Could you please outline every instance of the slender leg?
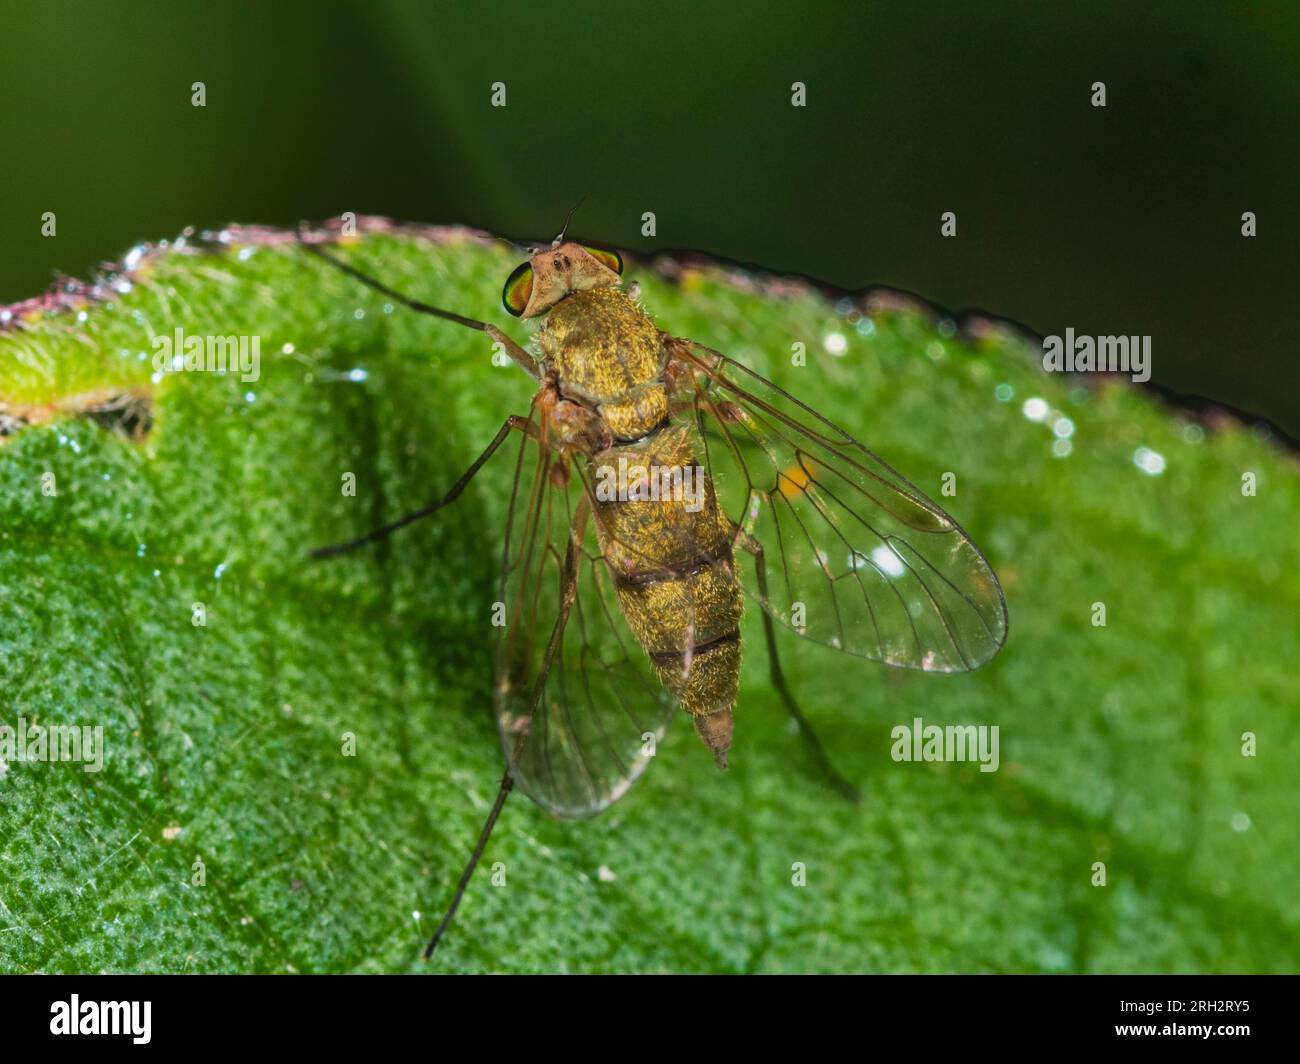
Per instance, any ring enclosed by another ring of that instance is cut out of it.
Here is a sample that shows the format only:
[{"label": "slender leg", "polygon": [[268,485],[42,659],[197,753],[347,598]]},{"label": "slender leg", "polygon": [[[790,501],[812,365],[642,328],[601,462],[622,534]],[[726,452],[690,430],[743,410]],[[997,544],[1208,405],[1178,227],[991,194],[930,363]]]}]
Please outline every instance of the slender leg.
[{"label": "slender leg", "polygon": [[[575,514],[571,526],[561,589],[560,608],[548,644],[533,695],[534,708],[539,704],[544,693],[546,678],[558,650],[569,614],[576,597],[578,557],[590,514],[588,504],[584,496]],[[514,781],[512,770],[508,766],[502,778],[500,791],[484,826],[469,862],[463,873],[450,906],[423,954],[425,960],[429,958],[452,919],[484,850]],[[517,762],[525,738],[522,733],[517,740],[509,760],[512,765]]]},{"label": "slender leg", "polygon": [[423,952],[423,959],[428,960],[436,948],[442,936],[450,924],[457,910],[469,882],[486,846],[514,782],[511,772],[508,768],[504,773],[496,799],[481,832],[469,861],[463,872],[450,905],[437,929]]},{"label": "slender leg", "polygon": [[[771,682],[795,721],[827,783],[849,801],[857,805],[861,800],[861,794],[832,764],[823,746],[799,707],[786,682],[780,663],[773,621],[767,611],[763,609],[762,614],[770,672]],[[754,556],[760,596],[764,602],[769,601],[764,552],[761,544],[737,528],[737,534],[740,545]]]},{"label": "slender leg", "polygon": [[[299,228],[299,242],[309,251],[348,275],[417,312],[428,314],[483,332],[502,345],[514,361],[535,379],[540,379],[540,371],[535,360],[515,342],[494,326],[407,297],[307,241]],[[402,527],[434,512],[455,501],[477,472],[506,439],[512,429],[536,433],[530,419],[511,415],[483,452],[440,500],[354,540],[312,551],[312,557],[321,558],[349,551],[366,543],[381,539]],[[497,796],[443,919],[423,952],[424,960],[429,959],[452,921],[515,781],[508,767],[503,775]]]},{"label": "slender leg", "polygon": [[427,304],[404,295],[322,249],[316,244],[308,241],[300,226],[298,233],[298,242],[307,250],[339,270],[414,311],[438,317],[483,332],[502,345],[511,358],[535,380],[540,380],[540,370],[536,360],[496,326]]},{"label": "slender leg", "polygon": [[433,513],[456,500],[478,471],[504,441],[512,429],[527,432],[533,428],[529,419],[516,415],[510,415],[484,451],[441,499],[353,540],[312,550],[309,556],[319,559],[345,553],[368,543],[384,538],[396,530]]}]

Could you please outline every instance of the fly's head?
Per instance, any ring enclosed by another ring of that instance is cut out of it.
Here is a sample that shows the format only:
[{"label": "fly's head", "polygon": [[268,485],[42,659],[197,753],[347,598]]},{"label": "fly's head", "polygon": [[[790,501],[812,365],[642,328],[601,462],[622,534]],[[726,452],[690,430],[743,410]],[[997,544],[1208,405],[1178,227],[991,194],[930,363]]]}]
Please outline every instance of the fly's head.
[{"label": "fly's head", "polygon": [[572,293],[619,284],[623,263],[617,252],[570,242],[563,242],[538,252],[511,273],[504,287],[502,296],[505,309],[514,316],[529,318],[542,315]]}]

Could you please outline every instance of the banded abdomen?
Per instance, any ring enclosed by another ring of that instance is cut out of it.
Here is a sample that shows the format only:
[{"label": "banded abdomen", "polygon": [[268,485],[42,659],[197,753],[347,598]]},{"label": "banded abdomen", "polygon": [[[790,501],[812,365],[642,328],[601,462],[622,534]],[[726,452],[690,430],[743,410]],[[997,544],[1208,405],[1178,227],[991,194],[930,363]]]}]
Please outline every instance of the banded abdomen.
[{"label": "banded abdomen", "polygon": [[591,458],[603,552],[612,574],[621,607],[631,630],[650,657],[662,683],[678,698],[720,766],[725,767],[732,734],[732,712],[738,691],[740,654],[739,622],[743,606],[741,591],[732,576],[732,528],[717,506],[710,480],[695,458],[694,436],[687,425],[677,424],[655,430],[641,440],[612,447]]}]

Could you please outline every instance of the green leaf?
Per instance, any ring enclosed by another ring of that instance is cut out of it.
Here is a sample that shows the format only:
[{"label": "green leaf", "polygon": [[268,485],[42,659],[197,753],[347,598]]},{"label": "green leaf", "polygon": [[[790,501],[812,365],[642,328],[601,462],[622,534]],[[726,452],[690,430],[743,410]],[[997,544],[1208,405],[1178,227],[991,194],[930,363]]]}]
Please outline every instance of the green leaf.
[{"label": "green leaf", "polygon": [[[7,971],[1294,971],[1300,966],[1296,692],[1300,488],[1295,459],[1231,420],[1203,433],[1125,382],[1093,387],[1042,372],[1033,342],[991,321],[954,324],[898,296],[835,306],[809,287],[704,268],[629,267],[658,323],[743,359],[860,437],[952,511],[990,557],[1007,589],[1012,629],[1005,651],[980,673],[953,677],[899,674],[781,635],[785,669],[838,765],[865,793],[855,809],[824,787],[768,682],[760,629],[751,608],[731,770],[722,775],[685,721],[672,728],[645,778],[614,808],[589,823],[554,822],[517,794],[508,806],[453,928],[429,966],[415,959],[451,894],[503,767],[491,717],[492,605],[509,459],[491,462],[452,511],[348,557],[312,564],[308,549],[351,537],[437,497],[479,452],[507,414],[526,411],[531,383],[515,369],[495,367],[484,335],[399,309],[267,230],[231,230],[223,243],[154,249],[99,286],[19,308],[0,344],[0,668],[0,722],[103,727],[103,767],[10,758],[0,770],[0,969]],[[519,253],[461,230],[415,231],[376,226],[343,254],[403,292],[523,332],[499,307],[499,289]],[[915,719],[1000,726],[1001,767],[894,762],[890,730]],[[260,376],[154,372],[152,337],[183,332],[260,337]],[[150,405],[153,423],[142,439],[116,430],[110,401],[127,393]],[[1133,456],[1143,446],[1163,457],[1163,473],[1144,473]],[[957,495],[940,496],[943,473],[956,472]],[[1044,421],[1024,416],[1029,398],[1042,399]],[[1257,736],[1258,756],[1242,756],[1242,733]],[[808,365],[791,364],[793,343],[807,344]]]}]

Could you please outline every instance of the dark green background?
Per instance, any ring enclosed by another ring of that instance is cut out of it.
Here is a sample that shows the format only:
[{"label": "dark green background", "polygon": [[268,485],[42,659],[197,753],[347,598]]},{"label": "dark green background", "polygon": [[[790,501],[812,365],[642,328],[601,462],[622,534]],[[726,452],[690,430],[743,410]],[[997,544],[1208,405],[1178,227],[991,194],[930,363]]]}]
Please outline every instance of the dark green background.
[{"label": "dark green background", "polygon": [[[1300,4],[1257,4],[597,4],[263,3],[8,3],[0,68],[1,301],[37,293],[58,270],[79,276],[140,240],[235,220],[283,224],[350,211],[471,224],[516,237],[550,236],[579,195],[588,197],[573,229],[583,236],[633,248],[693,248],[854,288],[878,282],[911,290],[954,310],[978,307],[1045,332],[1151,334],[1157,383],[1240,407],[1300,436],[1300,396],[1293,386],[1300,221]],[[1257,212],[1260,235],[1248,241],[1239,234],[1242,211]],[[958,212],[959,237],[940,238],[939,214]],[[1109,91],[1105,110],[1090,107],[1090,84],[1101,79]],[[489,107],[490,83],[508,84],[508,107]],[[40,237],[40,214],[57,212],[58,237]],[[790,84],[807,83],[808,107],[790,107]],[[640,215],[657,213],[658,237],[641,239]],[[190,84],[207,83],[208,107],[190,106]]]}]

